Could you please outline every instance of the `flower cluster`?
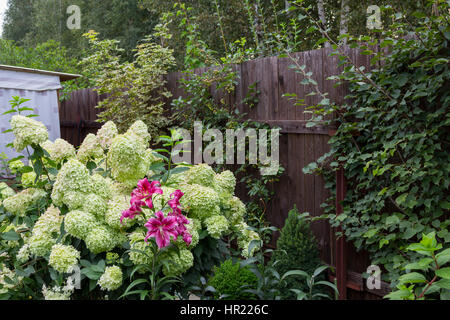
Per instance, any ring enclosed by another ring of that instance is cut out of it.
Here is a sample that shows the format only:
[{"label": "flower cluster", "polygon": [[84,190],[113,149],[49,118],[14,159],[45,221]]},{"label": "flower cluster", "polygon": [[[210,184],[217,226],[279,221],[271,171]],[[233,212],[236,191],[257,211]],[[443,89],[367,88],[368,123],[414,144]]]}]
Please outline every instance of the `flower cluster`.
[{"label": "flower cluster", "polygon": [[74,146],[69,143],[63,139],[56,139],[55,142],[47,141],[41,144],[41,147],[49,153],[50,159],[56,162],[56,163],[60,163],[64,161],[76,157],[76,152]]},{"label": "flower cluster", "polygon": [[41,189],[30,188],[24,190],[19,193],[14,195],[7,198],[3,201],[3,205],[7,211],[15,215],[20,216],[24,216],[28,209],[29,209],[34,205],[36,205],[39,201],[47,196],[47,193]]},{"label": "flower cluster", "polygon": [[[171,175],[166,185],[161,186],[159,182],[148,180],[152,173],[149,169],[152,164],[161,161],[149,147],[148,127],[141,121],[137,121],[124,134],[120,134],[113,122],[106,123],[96,134],[87,135],[77,153],[73,146],[61,139],[51,142],[46,135],[40,134],[39,127],[33,124],[37,134],[32,136],[19,122],[29,121],[16,117],[17,145],[39,145],[49,153],[49,158],[58,165],[55,169],[59,170],[45,188],[52,188],[50,197],[53,203],[39,218],[30,232],[20,232],[24,243],[21,248],[18,241],[10,241],[16,243],[16,260],[22,264],[36,257],[44,257],[55,270],[65,274],[79,262],[81,253],[68,243],[80,238],[91,254],[106,253],[111,256],[114,249],[126,242],[130,243],[129,259],[134,265],[153,263],[154,253],[146,243],[153,237],[159,249],[166,248],[158,252],[158,257],[165,259],[162,270],[166,276],[180,275],[192,267],[195,261],[192,251],[206,233],[217,239],[233,233],[244,256],[249,256],[248,251],[251,241],[260,239],[258,234],[250,230],[244,221],[246,207],[234,194],[236,179],[231,171],[225,171],[217,175],[208,164],[184,167],[184,171]],[[6,211],[22,217],[35,205],[48,204],[44,199],[49,194],[44,190],[32,188],[36,179],[36,172],[22,174],[22,185],[29,185],[29,188],[17,194],[5,184],[0,184],[0,199]],[[114,259],[105,270],[98,283],[102,290],[116,290],[122,285],[123,277],[119,259]],[[44,287],[43,294],[46,299],[69,299],[73,289],[57,287],[48,289]],[[20,161],[9,164],[17,173],[24,164]],[[94,162],[98,168],[86,167],[89,161]],[[56,242],[61,237],[64,244]],[[67,213],[63,216],[58,208]],[[61,234],[62,225],[65,233]],[[257,248],[253,247],[251,255]],[[171,244],[175,246],[167,248]]]},{"label": "flower cluster", "polygon": [[229,223],[226,217],[221,215],[215,215],[205,219],[205,221],[204,222],[208,232],[211,236],[212,237],[218,239],[229,230]]},{"label": "flower cluster", "polygon": [[[199,224],[204,226],[212,238],[219,238],[232,232],[237,236],[239,248],[242,250],[242,256],[249,257],[248,248],[252,240],[259,240],[259,235],[255,232],[249,230],[247,225],[244,220],[246,209],[244,204],[238,197],[234,196],[234,191],[236,183],[236,179],[231,171],[225,171],[219,174],[214,173],[211,167],[206,164],[200,164],[190,168],[189,170],[171,176],[169,180],[169,184],[177,184],[185,193],[181,203],[190,218],[198,220]],[[258,248],[254,246],[250,254],[251,256]]]},{"label": "flower cluster", "polygon": [[81,162],[85,164],[86,163],[90,160],[94,160],[94,161],[103,157],[104,153],[102,146],[100,144],[98,139],[96,135],[92,134],[88,134],[85,138],[83,142],[78,150],[77,155],[77,159]]},{"label": "flower cluster", "polygon": [[13,289],[21,283],[22,277],[18,277],[15,273],[3,264],[0,263],[0,294],[3,294],[8,292],[8,290]]},{"label": "flower cluster", "polygon": [[102,148],[105,150],[109,149],[113,139],[118,135],[118,130],[114,122],[110,121],[108,121],[98,130],[97,135],[97,139]]},{"label": "flower cluster", "polygon": [[34,187],[37,175],[36,174],[34,171],[32,171],[22,174],[21,179],[21,185],[27,188]]},{"label": "flower cluster", "polygon": [[8,163],[9,169],[10,169],[12,174],[16,174],[18,173],[20,168],[24,167],[24,163],[21,160],[17,159],[15,160],[13,160]]},{"label": "flower cluster", "polygon": [[143,121],[139,120],[132,124],[128,130],[127,134],[134,134],[137,138],[141,140],[142,143],[147,145],[151,138],[150,134],[149,134],[147,125],[143,122]]},{"label": "flower cluster", "polygon": [[130,249],[129,257],[132,262],[136,265],[143,264],[150,264],[152,257],[152,250],[146,250],[148,245],[145,241],[145,237],[146,231],[145,229],[138,229],[128,235],[130,243]]},{"label": "flower cluster", "polygon": [[[190,222],[182,213],[180,207],[180,198],[184,195],[180,190],[176,190],[170,195],[170,199],[166,204],[173,210],[165,216],[162,211],[157,211],[154,217],[150,218],[145,225],[148,231],[144,240],[146,241],[151,237],[155,238],[157,244],[160,249],[168,246],[172,240],[177,240],[179,235],[187,245],[191,245],[192,237],[186,226]],[[129,219],[133,219],[142,213],[142,208],[146,206],[149,210],[154,208],[153,201],[155,195],[163,195],[164,193],[160,186],[159,181],[149,182],[146,178],[139,181],[137,188],[131,193],[130,208],[124,210],[120,219],[122,223],[125,218]]]},{"label": "flower cluster", "polygon": [[248,249],[250,249],[250,245],[252,241],[260,241],[260,237],[258,233],[252,230],[249,230],[247,225],[243,223],[240,229],[240,235],[238,238],[238,243],[239,249],[240,247],[242,251],[242,255],[247,258],[254,256],[252,255],[260,248],[257,246],[253,246],[251,250]]},{"label": "flower cluster", "polygon": [[190,250],[186,249],[181,249],[178,254],[175,250],[169,251],[164,254],[164,258],[169,262],[163,266],[163,273],[167,276],[174,276],[182,274],[188,270],[192,267],[194,263],[194,259],[193,255]]},{"label": "flower cluster", "polygon": [[68,278],[66,286],[62,287],[60,287],[56,286],[49,289],[44,284],[42,288],[42,293],[44,297],[45,300],[70,300],[70,298],[75,289],[71,278]]},{"label": "flower cluster", "polygon": [[38,145],[44,142],[48,139],[48,133],[47,129],[44,124],[28,117],[23,116],[19,115],[16,115],[11,118],[10,124],[15,137],[13,144],[17,152],[20,152],[30,145]]},{"label": "flower cluster", "polygon": [[108,226],[103,224],[97,226],[92,229],[84,239],[87,247],[90,251],[96,254],[103,252],[111,251],[115,246],[119,245],[127,240],[125,236],[117,232]]},{"label": "flower cluster", "polygon": [[86,197],[91,191],[91,178],[88,170],[82,163],[75,159],[71,159],[63,165],[57,176],[51,196],[54,204],[60,206],[64,204],[72,211],[81,207],[85,201]]},{"label": "flower cluster", "polygon": [[1,182],[0,185],[0,197],[2,200],[7,199],[7,198],[15,195],[16,194],[14,190],[5,183],[3,182]]},{"label": "flower cluster", "polygon": [[118,289],[122,284],[123,276],[122,270],[117,266],[113,266],[109,267],[106,267],[106,268],[103,274],[98,281],[98,284],[102,290],[106,290],[111,291]]},{"label": "flower cluster", "polygon": [[17,260],[21,263],[24,263],[28,261],[30,258],[31,253],[29,244],[24,244],[18,252],[16,258],[17,256]]},{"label": "flower cluster", "polygon": [[30,252],[37,257],[41,257],[45,256],[50,253],[53,245],[56,244],[56,239],[55,235],[59,235],[60,230],[63,219],[58,208],[52,206],[47,209],[45,213],[39,217],[38,221],[34,225],[30,239],[28,240],[29,248]]},{"label": "flower cluster", "polygon": [[63,273],[67,273],[71,271],[73,267],[77,265],[78,261],[80,258],[80,252],[70,245],[55,244],[51,249],[49,260],[49,265],[59,272]]},{"label": "flower cluster", "polygon": [[148,153],[146,152],[148,145],[143,138],[142,138],[130,129],[123,135],[118,135],[113,139],[107,154],[107,161],[108,165],[111,169],[111,176],[117,181],[131,186],[135,186],[137,181],[146,175],[150,161]]}]

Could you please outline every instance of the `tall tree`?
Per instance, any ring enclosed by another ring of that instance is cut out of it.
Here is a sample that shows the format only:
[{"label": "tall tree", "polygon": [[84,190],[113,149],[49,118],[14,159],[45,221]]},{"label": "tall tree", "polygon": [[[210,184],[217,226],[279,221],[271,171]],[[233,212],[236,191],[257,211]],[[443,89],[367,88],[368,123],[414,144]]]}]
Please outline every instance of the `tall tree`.
[{"label": "tall tree", "polygon": [[30,21],[32,21],[33,7],[32,0],[8,0],[7,7],[5,14],[5,18],[3,24],[3,29],[2,38],[18,41],[22,41],[25,37],[27,33],[31,32],[31,26]]},{"label": "tall tree", "polygon": [[[68,48],[70,54],[75,57],[80,57],[87,46],[87,42],[81,35],[91,30],[100,31],[100,38],[118,39],[124,49],[124,59],[132,60],[137,42],[152,32],[157,21],[157,17],[141,6],[138,0],[111,0],[107,1],[83,0],[9,0],[10,6],[7,12],[4,27],[4,38],[17,41],[28,47],[33,47],[39,44],[52,40],[60,42],[62,46]],[[70,30],[66,25],[68,17],[67,8],[72,5],[78,5],[81,11],[81,29]]]},{"label": "tall tree", "polygon": [[[348,26],[349,12],[350,8],[348,4],[348,0],[341,0],[341,5],[340,24],[340,28],[339,35],[347,34],[348,32]],[[347,42],[347,38],[343,38],[341,42],[344,46]]]},{"label": "tall tree", "polygon": [[[317,9],[320,23],[321,23],[323,29],[326,30],[327,28],[327,23],[325,11],[324,6],[324,1],[322,0],[317,0]],[[325,47],[330,47],[330,43],[328,41],[325,43]]]}]

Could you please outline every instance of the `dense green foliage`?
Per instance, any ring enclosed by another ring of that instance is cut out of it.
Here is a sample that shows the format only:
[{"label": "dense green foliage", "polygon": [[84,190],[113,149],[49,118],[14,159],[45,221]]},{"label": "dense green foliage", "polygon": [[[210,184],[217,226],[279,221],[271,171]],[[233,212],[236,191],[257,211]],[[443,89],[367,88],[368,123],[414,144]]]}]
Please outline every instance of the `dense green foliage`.
[{"label": "dense green foliage", "polygon": [[[34,47],[18,46],[14,41],[8,40],[0,39],[0,64],[10,65],[29,68],[52,71],[67,73],[78,74],[83,73],[78,64],[78,61],[69,54],[67,49],[54,40],[50,40],[46,42],[41,43]],[[93,84],[88,74],[77,79],[61,83],[63,87],[61,98],[63,99],[67,98],[67,94],[74,90],[91,87]]]},{"label": "dense green foliage", "polygon": [[[395,284],[402,266],[407,262],[418,258],[415,252],[405,250],[409,244],[419,241],[424,233],[436,232],[438,242],[446,248],[450,244],[449,219],[450,200],[449,193],[450,180],[449,131],[450,118],[449,107],[449,58],[450,31],[448,1],[430,1],[429,6],[438,4],[438,15],[427,15],[423,12],[417,12],[413,15],[418,21],[415,27],[404,13],[385,9],[385,14],[391,13],[395,22],[391,29],[382,32],[378,40],[368,36],[361,39],[349,39],[352,47],[360,48],[364,54],[372,55],[373,70],[366,70],[355,67],[348,56],[334,44],[332,53],[339,56],[344,69],[342,74],[333,78],[350,83],[349,102],[343,106],[332,104],[326,93],[314,92],[322,97],[319,104],[309,108],[314,115],[312,125],[323,123],[326,115],[337,111],[337,117],[334,121],[339,125],[337,132],[330,140],[331,152],[309,166],[305,172],[332,172],[339,167],[344,168],[347,181],[347,193],[344,203],[344,213],[338,216],[334,214],[334,197],[328,200],[328,210],[333,226],[341,225],[347,239],[354,242],[356,248],[369,250],[373,263],[384,266],[383,278]],[[389,52],[375,52],[367,44],[387,48]],[[300,66],[297,70],[303,73],[306,66]],[[334,189],[334,184],[331,180],[327,185]]]},{"label": "dense green foliage", "polygon": [[30,22],[32,17],[33,5],[31,1],[12,0],[8,0],[8,7],[4,15],[3,30],[3,35],[2,33],[1,38],[18,41],[24,40],[27,34],[31,30],[31,26]]},{"label": "dense green foliage", "polygon": [[169,98],[171,94],[165,87],[166,81],[164,77],[170,68],[174,65],[173,50],[167,47],[165,41],[171,37],[167,32],[167,20],[163,17],[162,22],[156,27],[153,35],[146,37],[142,43],[137,46],[134,61],[121,63],[119,53],[124,50],[119,48],[117,40],[98,40],[96,32],[92,31],[86,34],[92,47],[92,55],[82,60],[84,68],[90,71],[95,83],[96,90],[100,94],[109,94],[104,100],[100,101],[97,107],[104,109],[99,115],[99,120],[105,122],[109,120],[116,122],[120,131],[124,130],[137,119],[143,121],[147,124],[152,135],[156,135],[169,126],[169,120],[164,114],[165,99]]},{"label": "dense green foliage", "polygon": [[244,287],[247,289],[255,288],[257,283],[257,277],[246,267],[241,268],[239,263],[235,263],[230,259],[228,259],[219,266],[214,268],[214,274],[208,283],[215,289],[215,298],[222,298],[228,300],[245,300],[254,299],[255,296],[247,292],[242,292]]},{"label": "dense green foliage", "polygon": [[446,300],[450,300],[450,248],[444,249],[441,243],[437,242],[434,231],[428,234],[423,234],[420,243],[415,243],[408,246],[407,250],[413,251],[419,254],[422,259],[405,265],[406,273],[400,276],[395,290],[385,297],[394,300],[423,300],[426,298]]},{"label": "dense green foliage", "polygon": [[[309,274],[313,274],[316,268],[321,265],[317,243],[310,229],[310,225],[308,221],[300,216],[297,208],[295,206],[289,213],[277,243],[277,249],[273,254],[271,260],[279,274],[283,274],[291,270],[299,269]],[[308,291],[306,283],[301,279],[297,278],[293,278],[289,281],[284,283],[280,289],[282,298],[287,299],[294,299],[295,296],[290,289],[299,289],[303,291]]]},{"label": "dense green foliage", "polygon": [[[151,33],[159,18],[141,7],[137,0],[115,0],[105,1],[83,0],[40,0],[34,1],[8,0],[9,9],[5,13],[4,31],[2,37],[9,40],[13,40],[29,48],[50,40],[58,41],[67,48],[72,57],[81,58],[88,42],[81,35],[91,30],[95,30],[106,38],[113,38],[120,41],[122,47],[126,49],[121,56],[130,61],[133,57],[132,50],[142,38]],[[81,13],[81,29],[70,30],[66,25],[67,19],[71,16],[66,11],[71,4],[79,6]]]}]

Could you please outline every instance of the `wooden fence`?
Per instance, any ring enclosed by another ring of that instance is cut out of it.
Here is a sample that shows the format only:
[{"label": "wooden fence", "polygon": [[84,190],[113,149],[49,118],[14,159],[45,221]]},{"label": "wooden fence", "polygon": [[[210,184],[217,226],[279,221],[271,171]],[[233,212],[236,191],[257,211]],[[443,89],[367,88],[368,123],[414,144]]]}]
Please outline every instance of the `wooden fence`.
[{"label": "wooden fence", "polygon": [[[273,225],[282,228],[288,212],[295,204],[301,212],[308,212],[315,217],[324,213],[320,205],[330,196],[321,177],[303,174],[302,168],[329,151],[328,139],[335,128],[318,127],[310,128],[305,127],[310,115],[304,112],[304,107],[295,106],[283,94],[294,93],[303,98],[308,106],[318,102],[319,96],[306,96],[312,90],[310,86],[301,85],[302,76],[288,67],[293,63],[289,58],[270,57],[245,62],[234,67],[241,78],[233,94],[225,97],[229,104],[238,107],[241,112],[246,113],[250,119],[281,127],[280,148],[280,163],[286,169],[279,182],[272,187],[276,195],[267,211],[267,216]],[[71,100],[62,103],[60,116],[62,137],[77,146],[88,132],[94,132],[99,126],[94,121],[99,110],[93,109],[101,97],[91,90],[87,89],[72,93]],[[328,92],[331,100],[337,103],[342,103],[348,90],[345,85],[334,88],[335,82],[326,78],[340,73],[337,56],[330,56],[330,50],[322,49],[293,54],[300,65],[306,65],[306,70],[312,72],[321,92]],[[370,263],[366,253],[357,251],[349,243],[346,262],[347,274],[347,299],[375,299],[386,294],[387,287],[384,283],[381,290],[368,290],[362,277]],[[319,242],[322,260],[331,265],[336,266],[336,241],[334,232],[326,221],[313,222],[313,231]],[[179,86],[183,73],[170,73],[167,78],[167,86],[175,99],[184,94]],[[260,92],[258,104],[252,108],[240,102],[246,97],[250,85],[255,84]],[[370,68],[370,57],[358,54],[355,49],[345,49],[356,65]],[[238,195],[245,198],[245,193],[241,186],[237,191]],[[200,69],[195,72],[201,72],[206,69]]]}]

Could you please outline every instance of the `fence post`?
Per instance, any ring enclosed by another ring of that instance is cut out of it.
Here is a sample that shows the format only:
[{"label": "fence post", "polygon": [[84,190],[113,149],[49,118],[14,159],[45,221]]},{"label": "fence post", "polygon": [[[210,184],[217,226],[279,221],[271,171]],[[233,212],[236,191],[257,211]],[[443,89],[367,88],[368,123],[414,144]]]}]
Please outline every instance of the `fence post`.
[{"label": "fence post", "polygon": [[[341,238],[336,239],[336,271],[337,285],[339,293],[339,300],[347,300],[347,245],[344,236],[339,237]],[[341,167],[336,173],[336,214],[338,215],[343,212],[343,208],[341,202],[344,200],[346,192],[346,185],[345,180],[344,169]],[[337,231],[341,232],[342,228],[338,226]]]}]

